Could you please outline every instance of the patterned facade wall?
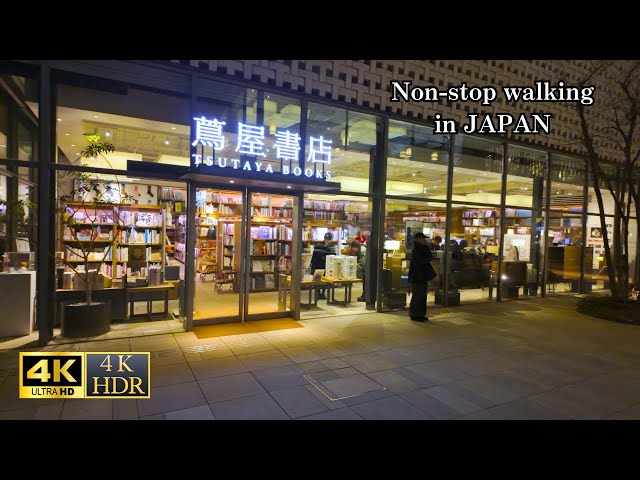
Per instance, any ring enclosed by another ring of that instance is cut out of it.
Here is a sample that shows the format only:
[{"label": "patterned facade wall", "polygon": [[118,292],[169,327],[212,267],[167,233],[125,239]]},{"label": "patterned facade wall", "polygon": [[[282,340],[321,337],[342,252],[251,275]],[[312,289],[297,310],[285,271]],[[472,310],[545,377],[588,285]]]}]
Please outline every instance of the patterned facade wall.
[{"label": "patterned facade wall", "polygon": [[[575,154],[584,152],[580,143],[581,127],[573,103],[507,103],[501,92],[501,86],[532,86],[536,80],[548,80],[554,85],[562,79],[566,86],[575,85],[579,79],[584,78],[590,67],[590,61],[549,60],[313,60],[172,60],[176,63],[271,86],[275,86],[313,97],[326,98],[383,112],[432,121],[435,113],[441,113],[443,117],[456,120],[459,125],[467,124],[467,112],[493,115],[500,113],[519,114],[552,113],[550,135],[510,135],[509,138],[529,143],[533,146],[548,147]],[[391,102],[390,80],[409,80],[420,86],[436,86],[441,90],[465,82],[470,86],[493,86],[499,90],[498,99],[489,106],[471,102]],[[614,142],[602,135],[611,123],[611,113],[602,108],[611,94],[611,85],[605,77],[595,81],[594,105],[587,111],[594,119],[594,131],[602,137],[597,141],[601,158],[612,160],[619,158]]]}]

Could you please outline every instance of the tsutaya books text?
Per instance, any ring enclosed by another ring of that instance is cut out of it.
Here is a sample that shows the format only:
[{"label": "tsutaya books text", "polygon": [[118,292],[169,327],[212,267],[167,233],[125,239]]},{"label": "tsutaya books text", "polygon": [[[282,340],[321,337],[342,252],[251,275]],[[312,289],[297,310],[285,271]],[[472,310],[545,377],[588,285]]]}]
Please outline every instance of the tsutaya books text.
[{"label": "tsutaya books text", "polygon": [[[331,171],[327,169],[331,163],[331,151],[332,141],[321,136],[315,137],[309,137],[309,150],[306,161],[312,168],[305,167],[304,169],[299,166],[300,137],[297,133],[286,130],[274,130],[275,143],[271,142],[276,151],[275,158],[267,159],[267,154],[270,150],[266,144],[265,127],[238,122],[237,137],[235,141],[234,152],[244,156],[242,160],[238,158],[228,158],[214,153],[224,151],[228,141],[222,130],[227,122],[202,117],[193,117],[195,137],[191,147],[202,146],[201,153],[192,153],[193,166],[203,165],[269,174],[278,173],[282,175],[304,176],[327,180],[331,178]],[[277,161],[281,166],[280,172],[274,172],[273,166]],[[205,155],[204,147],[212,147],[212,155]],[[246,156],[252,156],[256,159],[246,159]],[[288,165],[280,161],[290,161]]]}]

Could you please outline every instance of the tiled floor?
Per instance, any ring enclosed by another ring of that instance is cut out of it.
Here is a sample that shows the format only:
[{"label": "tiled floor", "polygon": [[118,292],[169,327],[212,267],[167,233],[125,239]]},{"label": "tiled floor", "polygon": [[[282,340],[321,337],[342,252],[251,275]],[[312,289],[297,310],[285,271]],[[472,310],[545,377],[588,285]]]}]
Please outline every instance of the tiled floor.
[{"label": "tiled floor", "polygon": [[[151,351],[152,398],[143,400],[18,400],[17,348],[0,352],[0,419],[147,419],[151,420],[282,419],[336,420],[417,419],[640,419],[640,328],[587,317],[575,312],[576,297],[556,296],[544,299],[530,299],[491,304],[434,309],[430,311],[431,321],[423,324],[409,321],[406,312],[354,314],[347,310],[342,316],[301,320],[303,327],[199,339],[191,332],[182,332],[181,325],[167,321],[163,333],[145,337],[136,334],[146,326],[134,327],[132,335],[107,336],[95,342],[54,343],[45,349],[81,351]],[[40,350],[31,344],[28,350]]]}]

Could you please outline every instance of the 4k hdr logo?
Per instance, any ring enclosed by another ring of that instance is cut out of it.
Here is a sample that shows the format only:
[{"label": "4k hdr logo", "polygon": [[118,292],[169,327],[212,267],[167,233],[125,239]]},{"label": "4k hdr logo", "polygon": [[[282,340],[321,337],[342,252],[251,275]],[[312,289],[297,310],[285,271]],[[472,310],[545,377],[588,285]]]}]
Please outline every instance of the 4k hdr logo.
[{"label": "4k hdr logo", "polygon": [[21,398],[150,398],[150,354],[137,352],[93,352],[89,353],[69,352],[21,352],[19,370],[20,379],[19,392]]}]

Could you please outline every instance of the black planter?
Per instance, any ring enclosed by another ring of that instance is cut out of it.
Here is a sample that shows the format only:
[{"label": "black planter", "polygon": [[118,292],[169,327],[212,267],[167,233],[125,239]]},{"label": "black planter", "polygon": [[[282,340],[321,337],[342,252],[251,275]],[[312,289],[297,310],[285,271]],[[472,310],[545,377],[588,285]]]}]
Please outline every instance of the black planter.
[{"label": "black planter", "polygon": [[97,336],[102,335],[110,331],[111,305],[109,301],[105,303],[94,303],[90,305],[83,303],[65,305],[64,309],[61,327],[63,337],[72,338],[80,338]]}]

